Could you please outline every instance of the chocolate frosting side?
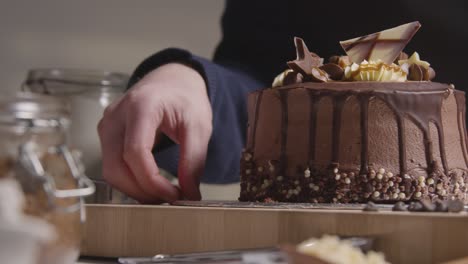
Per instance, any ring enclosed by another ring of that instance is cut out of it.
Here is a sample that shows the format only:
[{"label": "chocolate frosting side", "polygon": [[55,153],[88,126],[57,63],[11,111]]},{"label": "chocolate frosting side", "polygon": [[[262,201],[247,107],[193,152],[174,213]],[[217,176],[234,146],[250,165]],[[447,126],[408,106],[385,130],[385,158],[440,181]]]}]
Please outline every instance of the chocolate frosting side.
[{"label": "chocolate frosting side", "polygon": [[318,103],[320,101],[321,97],[317,96],[316,95],[312,90],[308,90],[308,92],[310,103],[310,111],[309,130],[309,134],[308,157],[309,167],[313,166],[312,162],[315,160],[316,138],[317,121]]},{"label": "chocolate frosting side", "polygon": [[[418,127],[422,130],[426,149],[426,157],[428,165],[433,165],[435,160],[433,148],[429,133],[429,123],[433,122],[438,130],[439,146],[445,146],[443,130],[441,118],[442,100],[448,96],[448,90],[441,90],[439,91],[421,91],[417,93],[404,91],[396,91],[392,92],[376,93],[375,96],[381,99],[388,104],[395,113],[397,117],[399,128],[400,141],[399,145],[400,149],[400,154],[403,164],[400,169],[402,173],[406,173],[406,160],[404,151],[405,151],[407,147],[405,143],[403,133],[405,132],[403,118],[408,117],[412,119]],[[442,163],[445,172],[448,172],[448,166],[444,147],[440,147]]]},{"label": "chocolate frosting side", "polygon": [[261,91],[260,91],[256,94],[255,105],[255,110],[253,123],[251,128],[250,129],[251,134],[249,135],[251,144],[248,148],[254,150],[256,141],[255,139],[256,135],[257,125],[259,115],[259,111],[262,99],[263,94],[263,90]]},{"label": "chocolate frosting side", "polygon": [[341,125],[342,121],[341,118],[344,104],[346,101],[350,96],[346,94],[341,94],[343,95],[336,95],[332,98],[334,98],[333,105],[333,140],[332,145],[333,143],[332,152],[332,162],[338,163],[339,161],[340,139]]},{"label": "chocolate frosting side", "polygon": [[465,93],[461,91],[455,90],[454,91],[454,95],[456,100],[457,108],[457,123],[462,144],[464,144],[463,149],[463,154],[465,161],[465,162],[468,167],[468,159],[467,155],[468,147],[467,138],[466,123],[464,122],[466,113],[466,104]]},{"label": "chocolate frosting side", "polygon": [[[272,90],[265,90],[255,93],[269,92],[278,93],[280,101],[281,109],[280,164],[280,171],[285,174],[288,161],[286,150],[288,127],[288,89],[306,88],[310,101],[310,120],[308,136],[308,152],[309,164],[313,164],[315,158],[316,139],[317,121],[318,102],[325,96],[331,97],[333,101],[332,162],[339,162],[341,114],[345,103],[351,96],[356,96],[360,102],[361,108],[360,128],[361,132],[361,162],[360,167],[361,173],[366,173],[369,165],[368,140],[368,111],[369,102],[374,98],[378,98],[384,102],[394,111],[398,126],[398,138],[400,174],[406,173],[406,150],[404,118],[410,118],[421,130],[424,137],[425,150],[428,167],[435,164],[434,152],[429,131],[429,123],[433,123],[436,127],[438,132],[440,155],[444,171],[448,172],[448,168],[445,150],[444,136],[441,118],[442,101],[450,94],[448,85],[438,83],[426,82],[384,83],[354,82],[337,82],[335,83],[304,83],[291,85]],[[257,124],[259,105],[262,97],[258,95],[257,100],[253,131],[251,136],[256,137],[255,133]],[[465,94],[457,92],[458,96],[457,103],[461,105]],[[459,112],[465,112],[460,107]],[[465,128],[462,133],[466,135]],[[466,140],[462,141],[466,144]]]}]

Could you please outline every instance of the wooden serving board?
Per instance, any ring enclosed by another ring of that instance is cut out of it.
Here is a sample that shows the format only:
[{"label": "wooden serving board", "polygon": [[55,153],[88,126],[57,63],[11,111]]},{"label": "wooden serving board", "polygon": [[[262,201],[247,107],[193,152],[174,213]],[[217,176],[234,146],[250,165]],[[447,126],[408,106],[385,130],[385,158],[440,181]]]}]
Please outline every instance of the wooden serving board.
[{"label": "wooden serving board", "polygon": [[134,256],[150,256],[161,253],[168,254],[220,250],[267,247],[290,243],[297,243],[312,237],[319,237],[324,234],[333,234],[343,236],[362,236],[375,238],[375,249],[384,252],[388,260],[393,263],[438,263],[468,256],[468,213],[426,213],[392,212],[387,210],[376,212],[363,212],[359,210],[328,209],[318,208],[246,208],[179,206],[107,205],[87,205],[87,222],[84,228],[84,241],[82,247],[82,255],[109,257]]}]

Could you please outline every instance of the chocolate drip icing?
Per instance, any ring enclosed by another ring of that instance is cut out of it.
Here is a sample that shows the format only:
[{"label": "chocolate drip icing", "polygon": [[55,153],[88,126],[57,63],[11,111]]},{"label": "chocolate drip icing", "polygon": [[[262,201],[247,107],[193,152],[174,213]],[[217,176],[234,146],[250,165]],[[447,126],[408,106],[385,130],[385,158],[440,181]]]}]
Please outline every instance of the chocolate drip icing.
[{"label": "chocolate drip icing", "polygon": [[285,175],[286,170],[287,166],[287,162],[286,149],[287,143],[288,121],[288,91],[286,90],[279,90],[280,99],[281,103],[281,116],[282,114],[281,121],[281,140],[280,161],[280,171],[282,175]]},{"label": "chocolate drip icing", "polygon": [[257,125],[259,113],[259,111],[263,95],[263,91],[261,91],[257,94],[255,102],[255,115],[254,120],[250,132],[251,130],[250,141],[251,143],[250,148],[252,151],[253,153],[255,146],[255,144],[256,140],[255,140]]},{"label": "chocolate drip icing", "polygon": [[358,97],[360,104],[360,119],[361,141],[361,161],[360,174],[367,174],[368,170],[368,158],[369,154],[368,153],[368,111],[369,101],[371,96],[368,94],[364,94]]},{"label": "chocolate drip icing", "polygon": [[444,170],[448,173],[448,168],[445,151],[444,136],[442,126],[441,115],[442,101],[448,95],[446,90],[440,91],[433,91],[414,93],[402,91],[398,91],[382,93],[375,93],[379,98],[389,105],[396,115],[398,126],[400,154],[400,165],[401,173],[406,172],[406,146],[404,136],[404,118],[407,117],[413,121],[422,131],[423,133],[427,163],[429,168],[430,167],[435,164],[435,160],[432,143],[429,131],[429,126],[430,122],[434,123],[437,129],[439,141],[440,154]]},{"label": "chocolate drip icing", "polygon": [[[308,90],[309,97],[310,101],[310,110],[309,131],[309,150],[308,157],[309,163],[313,163],[316,159],[315,155],[316,143],[316,132],[317,122],[318,102],[319,102],[321,98],[320,93],[315,92],[312,90]],[[309,164],[310,167],[313,164]]]},{"label": "chocolate drip icing", "polygon": [[467,153],[468,149],[466,133],[466,129],[465,116],[466,112],[465,95],[462,91],[454,90],[454,95],[456,100],[457,108],[457,123],[460,136],[460,143],[462,147],[462,150],[465,162],[468,166],[468,160]]},{"label": "chocolate drip icing", "polygon": [[[399,156],[400,174],[402,175],[406,174],[407,169],[406,154],[406,140],[404,134],[405,128],[405,124],[402,116],[397,114],[398,139],[399,149]],[[427,149],[426,152],[427,154]]]},{"label": "chocolate drip icing", "polygon": [[345,101],[350,97],[349,93],[344,95],[340,94],[341,95],[336,95],[332,98],[334,99],[333,104],[333,120],[332,135],[333,133],[332,142],[332,162],[339,162],[340,139],[341,125],[342,121],[341,118]]}]

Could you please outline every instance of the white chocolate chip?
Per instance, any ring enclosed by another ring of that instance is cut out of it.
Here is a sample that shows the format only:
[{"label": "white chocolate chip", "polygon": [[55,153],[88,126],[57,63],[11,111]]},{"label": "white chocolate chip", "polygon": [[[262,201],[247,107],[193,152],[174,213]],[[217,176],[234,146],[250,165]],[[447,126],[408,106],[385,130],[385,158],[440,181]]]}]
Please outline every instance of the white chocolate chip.
[{"label": "white chocolate chip", "polygon": [[398,196],[399,196],[400,199],[405,199],[406,198],[406,194],[402,192],[400,192]]},{"label": "white chocolate chip", "polygon": [[354,172],[350,172],[349,175],[349,177],[352,177],[350,178],[355,177],[355,173]]},{"label": "white chocolate chip", "polygon": [[387,177],[391,178],[395,175],[391,172],[387,172],[386,176],[387,174]]},{"label": "white chocolate chip", "polygon": [[313,183],[310,183],[309,186],[310,189],[313,189],[314,185]]},{"label": "white chocolate chip", "polygon": [[382,180],[383,178],[383,174],[382,174],[379,172],[376,176],[378,180]]},{"label": "white chocolate chip", "polygon": [[427,184],[431,185],[434,184],[434,179],[432,178],[428,178],[427,180]]},{"label": "white chocolate chip", "polygon": [[379,191],[375,191],[373,194],[374,199],[375,198],[378,198],[380,196],[380,192]]},{"label": "white chocolate chip", "polygon": [[455,183],[455,189],[459,189],[460,188],[460,184],[458,183],[459,182]]},{"label": "white chocolate chip", "polygon": [[415,193],[415,197],[418,198],[420,198],[422,195],[422,193],[418,191],[418,192]]},{"label": "white chocolate chip", "polygon": [[283,180],[283,176],[277,176],[276,180],[277,178],[277,181],[282,181]]},{"label": "white chocolate chip", "polygon": [[396,190],[395,188],[395,193],[398,193],[396,194],[400,193],[400,189],[398,187]]},{"label": "white chocolate chip", "polygon": [[305,178],[309,178],[311,176],[311,172],[308,167],[304,172],[304,176]]},{"label": "white chocolate chip", "polygon": [[257,168],[258,172],[263,172],[263,168],[264,167],[260,166]]},{"label": "white chocolate chip", "polygon": [[425,177],[423,176],[419,176],[418,179],[419,182],[425,182]]},{"label": "white chocolate chip", "polygon": [[320,186],[314,185],[313,190],[315,191],[319,191],[320,188],[318,187]]},{"label": "white chocolate chip", "polygon": [[392,197],[393,199],[397,199],[399,197],[398,193],[393,193]]},{"label": "white chocolate chip", "polygon": [[335,180],[339,181],[337,180],[341,180],[339,179],[341,178],[339,174],[336,174],[335,179]]},{"label": "white chocolate chip", "polygon": [[425,182],[419,182],[419,186],[421,187],[425,187],[426,186]]},{"label": "white chocolate chip", "polygon": [[441,190],[443,187],[442,183],[438,183],[436,186],[437,191],[438,190]]},{"label": "white chocolate chip", "polygon": [[247,161],[249,161],[252,157],[253,156],[249,153],[246,153],[244,159]]},{"label": "white chocolate chip", "polygon": [[350,184],[351,182],[352,181],[348,178],[345,178],[345,184]]},{"label": "white chocolate chip", "polygon": [[295,185],[299,185],[299,181],[297,180],[295,181],[294,182]]},{"label": "white chocolate chip", "polygon": [[385,173],[385,169],[384,168],[380,168],[378,171],[378,173],[383,174]]},{"label": "white chocolate chip", "polygon": [[257,187],[255,186],[254,186],[250,189],[254,192],[258,191],[257,190]]},{"label": "white chocolate chip", "polygon": [[334,168],[333,171],[333,173],[337,174],[339,172],[338,168]]},{"label": "white chocolate chip", "polygon": [[388,183],[389,187],[393,187],[394,186],[394,182],[393,181],[389,181]]},{"label": "white chocolate chip", "polygon": [[445,196],[447,193],[445,189],[442,189],[439,193],[440,195]]},{"label": "white chocolate chip", "polygon": [[411,179],[410,175],[406,174],[404,174],[404,179]]},{"label": "white chocolate chip", "polygon": [[245,173],[248,175],[251,174],[251,170],[250,169],[246,169]]}]

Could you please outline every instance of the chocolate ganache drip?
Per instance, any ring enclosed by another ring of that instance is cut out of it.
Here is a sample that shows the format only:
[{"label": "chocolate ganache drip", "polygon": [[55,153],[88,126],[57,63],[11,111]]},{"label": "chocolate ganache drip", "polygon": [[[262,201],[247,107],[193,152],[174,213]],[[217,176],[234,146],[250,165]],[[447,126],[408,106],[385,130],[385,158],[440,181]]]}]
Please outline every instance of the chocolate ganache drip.
[{"label": "chocolate ganache drip", "polygon": [[368,94],[362,94],[359,96],[360,108],[360,118],[361,140],[361,161],[360,174],[367,174],[368,172],[368,155],[369,157],[368,150],[368,115],[369,101],[371,96]]},{"label": "chocolate ganache drip", "polygon": [[466,129],[466,125],[465,121],[466,119],[465,114],[466,116],[466,110],[465,95],[462,91],[454,90],[455,100],[456,98],[457,110],[457,123],[459,131],[460,137],[460,141],[462,142],[463,146],[464,149],[463,154],[465,161],[465,162],[468,166],[468,156],[467,158],[468,147],[466,137],[467,133]]},{"label": "chocolate ganache drip", "polygon": [[281,110],[282,115],[281,120],[281,140],[280,161],[280,171],[282,175],[284,175],[286,171],[287,165],[287,158],[286,149],[287,143],[288,121],[288,91],[286,90],[279,90],[282,112]]}]

